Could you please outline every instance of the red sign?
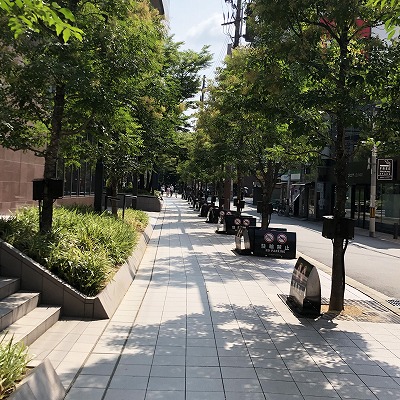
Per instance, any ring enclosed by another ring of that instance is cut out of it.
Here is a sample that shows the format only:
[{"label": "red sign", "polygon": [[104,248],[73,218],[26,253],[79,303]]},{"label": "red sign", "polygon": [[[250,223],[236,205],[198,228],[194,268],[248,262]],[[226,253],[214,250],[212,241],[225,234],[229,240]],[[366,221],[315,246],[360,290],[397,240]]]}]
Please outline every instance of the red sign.
[{"label": "red sign", "polygon": [[265,242],[269,243],[273,243],[274,241],[274,235],[271,233],[266,233],[264,236],[264,238]]},{"label": "red sign", "polygon": [[285,244],[287,241],[287,237],[286,235],[281,233],[282,234],[278,234],[277,237],[277,239],[278,243],[283,244]]}]

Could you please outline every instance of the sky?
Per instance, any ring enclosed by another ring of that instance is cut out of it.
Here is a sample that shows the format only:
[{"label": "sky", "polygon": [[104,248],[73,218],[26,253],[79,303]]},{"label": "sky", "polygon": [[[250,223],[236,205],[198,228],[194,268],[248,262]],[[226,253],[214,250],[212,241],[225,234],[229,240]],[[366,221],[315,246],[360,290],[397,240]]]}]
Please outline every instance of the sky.
[{"label": "sky", "polygon": [[[191,49],[199,52],[204,45],[211,45],[209,50],[213,55],[213,65],[200,73],[210,79],[214,77],[215,68],[222,65],[222,62],[226,55],[228,43],[232,43],[229,35],[225,34],[226,29],[221,25],[224,21],[224,14],[226,21],[231,12],[229,4],[222,0],[169,0],[169,21],[170,31],[174,36],[174,41],[185,42],[181,49]],[[233,26],[229,29],[233,32]]]}]

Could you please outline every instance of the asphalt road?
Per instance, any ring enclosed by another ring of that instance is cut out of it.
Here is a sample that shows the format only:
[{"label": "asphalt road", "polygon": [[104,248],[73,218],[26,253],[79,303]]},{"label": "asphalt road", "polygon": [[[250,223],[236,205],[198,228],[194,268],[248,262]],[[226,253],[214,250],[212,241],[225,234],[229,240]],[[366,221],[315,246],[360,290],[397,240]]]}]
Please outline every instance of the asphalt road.
[{"label": "asphalt road", "polygon": [[[345,257],[345,265],[346,275],[360,283],[381,293],[392,299],[400,300],[400,239],[394,241],[391,236],[377,233],[380,237],[372,238],[368,236],[368,231],[356,228],[354,240],[349,241]],[[285,227],[289,231],[296,232],[297,246],[298,251],[329,267],[332,267],[332,240],[322,237],[322,221],[308,221],[295,218],[280,216],[274,213],[271,220],[271,227]],[[247,204],[243,213],[259,217],[254,206]]]}]

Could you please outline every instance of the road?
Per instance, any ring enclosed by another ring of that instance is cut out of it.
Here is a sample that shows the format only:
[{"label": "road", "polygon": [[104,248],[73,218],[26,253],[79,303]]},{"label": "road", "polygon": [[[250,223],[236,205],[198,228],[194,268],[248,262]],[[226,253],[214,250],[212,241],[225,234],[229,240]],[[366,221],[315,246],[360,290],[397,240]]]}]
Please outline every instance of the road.
[{"label": "road", "polygon": [[[354,240],[350,241],[346,252],[345,261],[346,275],[360,283],[383,294],[391,299],[400,300],[400,240],[393,240],[390,235],[376,234],[381,237],[372,238],[368,236],[368,231],[356,228]],[[289,231],[296,232],[297,246],[298,251],[329,267],[332,265],[332,241],[322,236],[322,221],[308,221],[295,218],[280,216],[274,213],[271,220],[271,227],[285,227]],[[256,211],[256,207],[246,202],[246,207],[243,213],[259,217]]]}]

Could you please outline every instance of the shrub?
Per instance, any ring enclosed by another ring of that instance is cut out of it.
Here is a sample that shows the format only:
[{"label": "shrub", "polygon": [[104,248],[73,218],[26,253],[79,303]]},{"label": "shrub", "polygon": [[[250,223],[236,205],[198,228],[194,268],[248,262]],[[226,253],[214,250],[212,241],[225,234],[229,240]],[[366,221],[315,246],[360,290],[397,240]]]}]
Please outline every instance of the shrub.
[{"label": "shrub", "polygon": [[92,296],[97,294],[103,289],[120,265],[124,263],[132,252],[138,240],[138,232],[143,230],[148,222],[147,214],[136,210],[125,210],[125,220],[115,218],[106,212],[100,215],[95,213],[89,207],[77,207],[67,208],[61,207],[54,210],[53,229],[50,234],[40,234],[39,229],[39,223],[38,212],[36,208],[21,209],[11,218],[7,220],[0,220],[0,237],[14,246],[38,262],[85,295]]},{"label": "shrub", "polygon": [[29,360],[27,348],[24,344],[18,342],[14,343],[12,337],[9,341],[6,335],[3,335],[0,341],[0,399],[6,398],[14,389],[16,385],[24,376],[26,372]]}]

